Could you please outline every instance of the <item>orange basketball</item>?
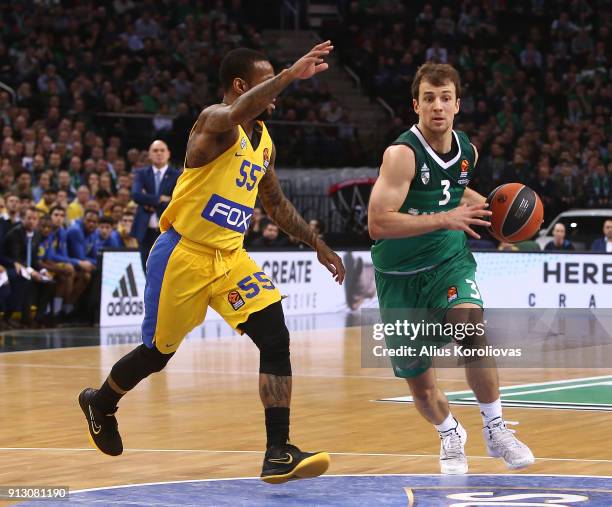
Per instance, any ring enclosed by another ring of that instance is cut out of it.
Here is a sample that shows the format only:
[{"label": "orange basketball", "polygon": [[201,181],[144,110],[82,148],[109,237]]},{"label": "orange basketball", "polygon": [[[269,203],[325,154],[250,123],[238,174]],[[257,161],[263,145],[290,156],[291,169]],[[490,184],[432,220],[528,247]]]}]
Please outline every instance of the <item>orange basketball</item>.
[{"label": "orange basketball", "polygon": [[500,241],[514,243],[531,239],[538,231],[542,225],[544,212],[541,200],[537,194],[530,188],[520,183],[510,183],[499,186],[492,191],[487,198],[489,209],[492,213],[490,218],[491,224],[490,231],[493,236]]}]

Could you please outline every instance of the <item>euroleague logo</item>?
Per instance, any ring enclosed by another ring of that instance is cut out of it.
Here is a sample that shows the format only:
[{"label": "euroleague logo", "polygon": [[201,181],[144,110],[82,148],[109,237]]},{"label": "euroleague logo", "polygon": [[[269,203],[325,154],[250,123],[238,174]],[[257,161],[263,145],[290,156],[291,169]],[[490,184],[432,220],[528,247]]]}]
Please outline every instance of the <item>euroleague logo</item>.
[{"label": "euroleague logo", "polygon": [[468,172],[469,168],[469,164],[468,160],[464,159],[461,162],[460,169],[460,173],[458,183],[462,185],[467,185],[468,182],[469,184]]},{"label": "euroleague logo", "polygon": [[229,303],[235,311],[241,308],[245,303],[242,297],[238,291],[237,290],[233,290],[228,293],[228,294],[227,298]]},{"label": "euroleague logo", "polygon": [[453,301],[458,298],[458,292],[456,286],[452,286],[448,288],[447,293],[447,300],[449,303]]}]

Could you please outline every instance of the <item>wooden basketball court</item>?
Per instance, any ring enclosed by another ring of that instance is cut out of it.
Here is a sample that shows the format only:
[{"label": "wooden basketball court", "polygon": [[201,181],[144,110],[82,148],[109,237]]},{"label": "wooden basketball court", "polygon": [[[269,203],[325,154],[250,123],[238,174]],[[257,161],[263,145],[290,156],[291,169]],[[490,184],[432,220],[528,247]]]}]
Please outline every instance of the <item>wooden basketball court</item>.
[{"label": "wooden basketball court", "polygon": [[[123,399],[117,416],[126,451],[115,459],[90,448],[84,419],[76,398],[83,386],[99,386],[115,361],[137,344],[138,330],[125,330],[127,344],[100,345],[99,329],[64,331],[15,332],[1,337],[0,344],[4,351],[26,344],[44,349],[0,353],[0,382],[3,388],[0,415],[0,486],[69,486],[72,491],[113,486],[259,476],[265,443],[263,413],[257,393],[258,351],[247,337],[204,338],[192,337],[185,341],[166,369],[144,381]],[[407,474],[404,491],[397,491],[402,505],[419,504],[420,488],[411,489],[414,474],[438,474],[439,441],[435,430],[419,416],[411,403],[376,402],[382,399],[409,395],[406,383],[393,377],[389,369],[361,369],[359,327],[292,331],[292,358],[294,373],[291,439],[304,450],[327,450],[333,455],[329,475],[351,475]],[[612,419],[610,409],[593,410],[505,407],[505,419],[520,422],[517,436],[531,447],[538,461],[526,471],[509,472],[500,460],[488,458],[481,435],[481,419],[476,406],[451,405],[453,412],[467,429],[470,474],[511,474],[509,486],[498,486],[503,490],[555,490],[551,486],[514,484],[520,474],[612,476],[612,446],[609,435]],[[576,369],[558,370],[499,370],[502,387],[612,375],[612,368],[593,370]],[[283,505],[301,504],[291,497],[291,485],[304,482],[312,493],[325,483],[323,478],[274,486],[252,489],[245,504],[236,500],[233,505],[266,505],[273,501],[264,495],[285,492]],[[468,389],[461,370],[438,370],[443,390],[453,392]],[[593,494],[612,495],[611,477],[583,492],[594,505],[611,505],[594,499]],[[135,488],[130,494],[130,501],[156,504],[149,494],[144,499]],[[338,505],[333,492],[317,505]],[[217,505],[203,497],[193,505]],[[562,479],[556,479],[558,491],[565,491]],[[163,500],[156,505],[173,505],[171,500]],[[120,504],[119,500],[109,500],[103,504]],[[605,389],[606,381],[595,383]]]}]

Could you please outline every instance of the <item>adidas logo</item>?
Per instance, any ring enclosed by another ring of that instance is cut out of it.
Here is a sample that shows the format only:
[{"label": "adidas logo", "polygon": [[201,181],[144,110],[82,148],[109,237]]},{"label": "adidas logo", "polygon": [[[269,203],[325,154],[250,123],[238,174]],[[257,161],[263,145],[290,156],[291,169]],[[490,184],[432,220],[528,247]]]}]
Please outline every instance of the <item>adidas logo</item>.
[{"label": "adidas logo", "polygon": [[144,303],[139,296],[138,289],[133,270],[132,264],[129,264],[119,282],[112,295],[115,300],[107,303],[106,311],[108,316],[119,316],[140,315],[144,314]]},{"label": "adidas logo", "polygon": [[[125,273],[119,281],[117,288],[113,291],[112,295],[114,298],[133,297],[138,297],[138,290],[133,271],[132,264],[129,264],[127,268]],[[129,286],[129,292],[128,289],[128,284]]]}]

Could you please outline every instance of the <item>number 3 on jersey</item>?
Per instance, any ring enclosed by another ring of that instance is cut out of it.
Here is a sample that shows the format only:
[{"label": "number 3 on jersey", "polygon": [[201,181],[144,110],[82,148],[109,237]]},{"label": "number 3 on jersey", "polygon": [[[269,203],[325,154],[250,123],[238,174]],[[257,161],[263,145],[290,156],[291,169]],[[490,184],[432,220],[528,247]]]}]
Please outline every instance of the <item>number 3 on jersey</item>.
[{"label": "number 3 on jersey", "polygon": [[466,277],[465,281],[470,287],[472,291],[469,296],[471,298],[481,299],[481,296],[476,284],[475,280],[467,279]]},{"label": "number 3 on jersey", "polygon": [[442,198],[439,202],[439,205],[444,205],[448,203],[450,201],[451,195],[449,191],[450,185],[450,181],[448,180],[441,180],[443,200]]}]

